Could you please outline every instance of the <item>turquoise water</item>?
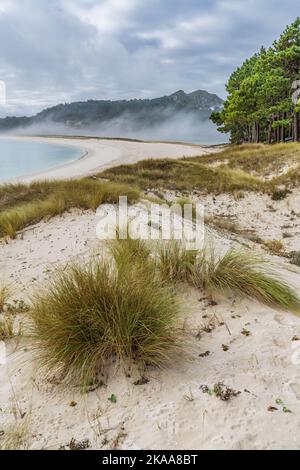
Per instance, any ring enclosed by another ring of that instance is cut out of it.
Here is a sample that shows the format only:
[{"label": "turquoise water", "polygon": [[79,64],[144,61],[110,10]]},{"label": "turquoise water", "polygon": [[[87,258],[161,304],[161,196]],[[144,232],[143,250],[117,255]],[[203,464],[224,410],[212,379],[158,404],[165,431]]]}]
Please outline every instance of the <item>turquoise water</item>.
[{"label": "turquoise water", "polygon": [[41,142],[20,141],[0,138],[0,181],[5,181],[15,177],[22,176],[42,171],[55,166],[61,165],[69,161],[75,160],[81,157],[84,153],[82,149],[66,146]]}]

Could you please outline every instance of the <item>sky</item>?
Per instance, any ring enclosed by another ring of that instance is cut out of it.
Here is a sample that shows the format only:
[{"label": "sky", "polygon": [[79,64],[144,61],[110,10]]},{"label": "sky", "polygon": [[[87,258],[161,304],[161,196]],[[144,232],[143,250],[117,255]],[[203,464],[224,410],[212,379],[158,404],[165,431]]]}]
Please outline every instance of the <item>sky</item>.
[{"label": "sky", "polygon": [[[151,98],[170,94],[179,89],[189,92],[203,88],[222,97],[226,97],[225,84],[231,72],[262,45],[268,46],[279,36],[283,29],[299,15],[299,0],[64,0],[0,0],[0,116],[34,114],[44,108],[58,103],[90,99],[112,99]],[[3,98],[4,88],[7,94],[5,104]]]}]

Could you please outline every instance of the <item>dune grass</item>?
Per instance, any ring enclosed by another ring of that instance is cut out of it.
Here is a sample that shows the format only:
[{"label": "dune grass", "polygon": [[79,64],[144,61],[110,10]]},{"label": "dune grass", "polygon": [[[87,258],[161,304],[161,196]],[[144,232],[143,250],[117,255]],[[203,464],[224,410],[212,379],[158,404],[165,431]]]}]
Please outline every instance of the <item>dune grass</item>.
[{"label": "dune grass", "polygon": [[9,299],[11,294],[11,287],[8,285],[3,283],[2,285],[0,282],[0,313],[3,312],[5,305]]},{"label": "dune grass", "polygon": [[163,280],[169,282],[183,282],[188,280],[192,274],[197,255],[197,251],[190,250],[186,250],[183,243],[179,241],[166,241],[157,245],[157,254],[155,258],[156,266]]},{"label": "dune grass", "polygon": [[95,381],[100,371],[114,358],[120,361],[131,361],[142,366],[150,365],[159,366],[167,362],[178,347],[176,321],[179,310],[177,297],[172,289],[162,284],[160,277],[156,275],[152,263],[119,263],[118,253],[116,263],[97,261],[85,267],[73,265],[54,277],[49,288],[43,293],[38,293],[33,299],[33,306],[29,314],[32,321],[32,338],[39,351],[38,355],[43,365],[52,370],[60,370],[65,376],[65,380],[73,380],[86,384],[91,380]]},{"label": "dune grass", "polygon": [[213,251],[208,255],[202,254],[195,265],[193,277],[193,282],[195,286],[203,288],[209,291],[214,291],[225,294],[228,293],[241,297],[247,297],[258,301],[264,304],[297,313],[300,313],[300,299],[292,289],[274,273],[269,263],[262,257],[250,252],[246,252],[231,250],[221,257],[216,257]]},{"label": "dune grass", "polygon": [[136,364],[144,368],[149,365],[159,367],[172,359],[182,346],[182,332],[178,323],[181,306],[174,284],[181,282],[204,290],[210,293],[215,292],[253,299],[270,306],[294,312],[300,312],[300,300],[290,287],[273,273],[269,264],[265,259],[250,252],[230,251],[220,257],[215,256],[213,249],[197,252],[185,250],[184,245],[179,242],[162,242],[155,249],[145,241],[125,239],[109,242],[108,258],[91,261],[87,266],[71,265],[56,274],[45,290],[34,295],[31,308],[28,314],[31,320],[31,339],[37,351],[37,357],[42,365],[53,372],[61,374],[65,381],[86,385],[98,382],[100,373],[113,362]]},{"label": "dune grass", "polygon": [[290,263],[300,267],[300,251],[294,251],[292,252],[291,252],[289,256],[290,260]]},{"label": "dune grass", "polygon": [[[168,190],[191,191],[196,190],[208,193],[230,193],[237,194],[243,191],[266,192],[271,194],[279,185],[298,186],[300,181],[300,147],[298,143],[289,144],[265,145],[261,144],[255,145],[226,146],[221,152],[195,157],[191,157],[179,159],[145,160],[132,165],[123,165],[106,170],[98,176],[106,178],[112,181],[136,185],[143,190],[150,189],[157,190],[164,189]],[[287,165],[292,168],[286,170]]]},{"label": "dune grass", "polygon": [[4,432],[3,437],[0,437],[0,451],[23,450],[28,450],[30,443],[30,421],[31,417],[26,416],[26,417],[22,419],[18,419],[12,424],[6,428]]},{"label": "dune grass", "polygon": [[132,165],[124,165],[107,170],[99,175],[112,181],[135,185],[144,190],[149,189],[163,189],[185,191],[199,190],[213,193],[232,192],[240,190],[258,191],[264,189],[264,182],[259,178],[238,170],[210,166],[201,163],[201,157],[193,159],[186,159],[174,160],[170,159],[152,160],[145,160]]},{"label": "dune grass", "polygon": [[14,331],[14,320],[13,316],[3,315],[0,319],[0,341],[4,341],[12,338],[15,336]]},{"label": "dune grass", "polygon": [[12,185],[0,186],[0,237],[8,236],[14,238],[17,232],[27,226],[38,222],[43,219],[53,217],[73,208],[79,208],[85,210],[96,210],[101,203],[117,203],[120,196],[127,196],[129,204],[139,199],[139,190],[122,185],[85,178],[82,179],[74,180],[32,183],[31,185]]}]

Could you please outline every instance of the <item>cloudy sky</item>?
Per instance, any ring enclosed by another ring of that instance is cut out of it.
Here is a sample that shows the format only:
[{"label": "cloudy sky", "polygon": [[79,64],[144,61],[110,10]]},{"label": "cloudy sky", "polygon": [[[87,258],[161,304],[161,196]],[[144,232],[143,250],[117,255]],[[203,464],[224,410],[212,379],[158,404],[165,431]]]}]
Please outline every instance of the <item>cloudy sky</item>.
[{"label": "cloudy sky", "polygon": [[6,83],[7,104],[5,108],[0,99],[0,115],[13,114],[19,115],[34,113],[45,107],[60,102],[90,99],[112,99],[156,97],[181,89],[188,92],[201,88],[225,97],[225,82],[232,70],[263,44],[270,45],[288,23],[292,22],[299,13],[299,0],[65,0],[0,0],[0,79]]}]

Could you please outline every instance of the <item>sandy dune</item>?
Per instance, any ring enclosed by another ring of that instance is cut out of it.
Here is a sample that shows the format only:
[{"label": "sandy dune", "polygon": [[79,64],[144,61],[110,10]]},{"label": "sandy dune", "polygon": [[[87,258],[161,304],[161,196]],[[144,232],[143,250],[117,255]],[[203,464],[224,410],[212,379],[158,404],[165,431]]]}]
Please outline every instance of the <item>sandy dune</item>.
[{"label": "sandy dune", "polygon": [[[133,384],[141,377],[136,370],[127,378],[122,370],[113,370],[109,377],[103,377],[104,386],[84,395],[76,388],[62,388],[58,381],[39,373],[23,338],[6,342],[6,364],[0,365],[0,443],[12,431],[21,429],[24,435],[22,446],[34,449],[58,449],[67,445],[73,440],[96,449],[300,449],[300,318],[287,312],[280,312],[251,301],[219,298],[213,306],[202,292],[188,288],[182,293],[185,300],[186,351],[163,370],[147,370],[148,384],[138,386]],[[55,268],[74,260],[84,261],[103,250],[103,246],[96,236],[97,217],[95,213],[73,210],[47,222],[41,222],[22,231],[15,240],[0,240],[0,281],[10,281],[14,287],[13,299],[27,301],[34,289],[44,286],[51,277]],[[208,214],[229,217],[263,237],[280,238],[285,230],[290,236],[283,241],[287,250],[299,249],[299,194],[297,190],[284,201],[274,202],[267,195],[247,194],[237,202],[231,196],[191,194],[192,200],[204,203]],[[142,158],[167,156],[175,158],[185,155],[196,155],[213,149],[172,144],[149,144],[91,139],[55,139],[55,142],[76,145],[88,151],[88,155],[81,160],[47,172],[39,177],[75,177],[121,162],[133,162]],[[300,268],[290,264],[285,258],[271,257],[281,274],[295,290],[300,291]],[[217,247],[223,250],[230,246],[241,247],[245,241],[234,233],[209,231],[216,241]],[[204,392],[220,382],[240,393],[227,402]],[[117,396],[117,403],[112,403],[107,399],[113,394]],[[257,250],[259,246],[247,240],[247,245]],[[26,322],[25,317],[20,314],[17,321]]]},{"label": "sandy dune", "polygon": [[139,142],[123,140],[108,140],[95,138],[53,137],[29,137],[17,136],[11,138],[19,140],[26,140],[58,144],[72,146],[82,149],[82,158],[54,168],[49,169],[43,172],[16,178],[11,182],[23,182],[28,183],[34,180],[41,179],[55,179],[79,177],[89,175],[105,169],[109,167],[126,163],[134,163],[140,160],[151,158],[180,158],[186,156],[197,156],[216,151],[216,147],[196,145],[170,143],[148,142]]},{"label": "sandy dune", "polygon": [[[26,446],[35,449],[57,449],[68,444],[74,438],[78,443],[87,439],[91,448],[102,449],[234,449],[300,449],[299,431],[300,421],[300,342],[294,339],[300,335],[300,319],[287,312],[279,312],[250,301],[217,299],[217,305],[211,305],[202,292],[189,289],[183,293],[186,304],[187,349],[184,355],[162,371],[149,370],[147,374],[150,383],[139,386],[133,384],[140,377],[136,370],[126,379],[123,370],[115,370],[109,378],[104,378],[105,386],[83,396],[77,389],[61,389],[58,384],[36,371],[31,353],[21,339],[16,348],[15,341],[7,342],[7,365],[0,367],[0,429],[7,431],[10,425],[15,428],[26,423]],[[97,218],[93,212],[74,211],[27,229],[14,240],[0,244],[0,266],[2,274],[16,286],[15,299],[26,299],[32,290],[44,285],[51,276],[55,267],[75,259],[84,261],[92,254],[102,250],[101,243],[96,237]],[[219,381],[241,393],[227,402],[203,392],[203,385],[211,388]],[[300,287],[300,269],[274,258],[283,275],[298,291]],[[218,246],[239,246],[238,242],[214,233]],[[108,400],[112,393],[116,395],[118,403],[112,404]],[[242,334],[243,329],[249,331],[249,337]],[[209,327],[199,335],[204,326]],[[284,412],[284,406],[292,412]],[[284,403],[279,406],[278,399]]]}]

